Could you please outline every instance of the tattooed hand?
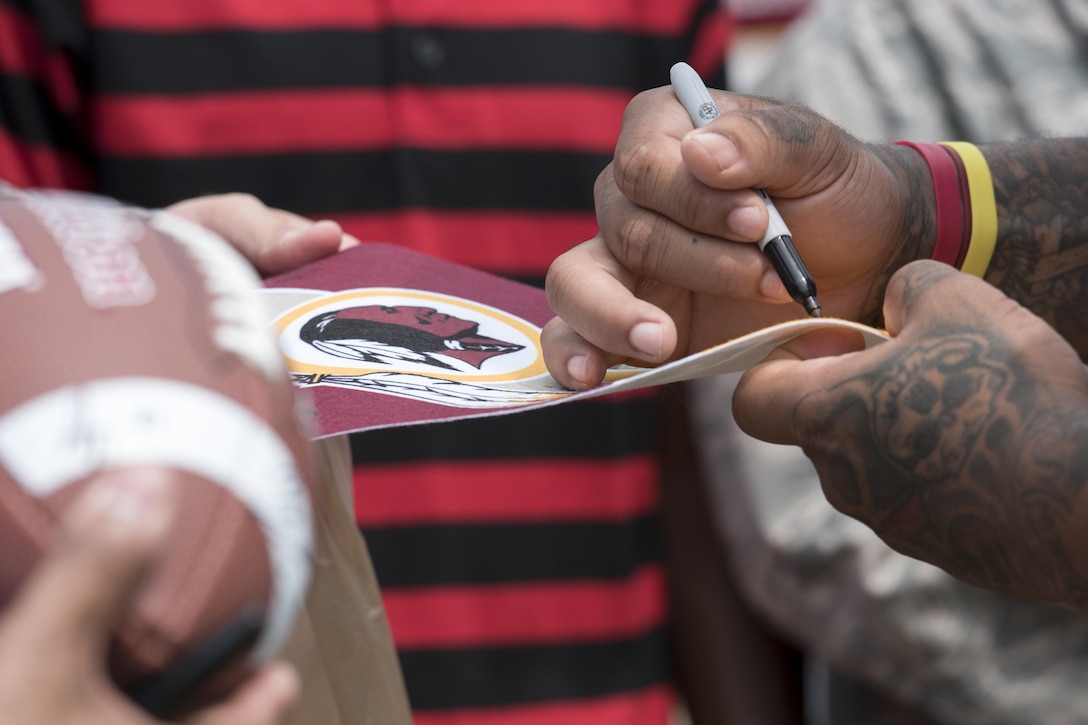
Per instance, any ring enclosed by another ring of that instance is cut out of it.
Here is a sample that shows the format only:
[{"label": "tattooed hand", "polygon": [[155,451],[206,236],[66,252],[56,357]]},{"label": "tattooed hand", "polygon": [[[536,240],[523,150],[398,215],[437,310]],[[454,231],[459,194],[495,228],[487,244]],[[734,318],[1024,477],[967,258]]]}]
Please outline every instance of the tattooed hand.
[{"label": "tattooed hand", "polygon": [[607,366],[621,362],[658,364],[770,324],[803,315],[756,244],[767,228],[767,210],[750,188],[766,188],[793,233],[795,243],[816,281],[825,314],[876,323],[885,280],[903,263],[930,255],[934,230],[930,171],[916,151],[902,147],[865,145],[808,109],[774,100],[719,92],[715,96],[723,115],[697,132],[669,87],[639,94],[629,105],[613,161],[599,176],[594,193],[601,235],[557,258],[548,274],[547,291],[558,318],[545,329],[544,342],[549,369],[560,382],[575,389],[598,384]]},{"label": "tattooed hand", "polygon": [[767,441],[800,445],[815,464],[826,496],[835,507],[869,525],[890,545],[905,554],[934,563],[968,582],[1020,596],[1088,607],[1088,499],[1081,493],[1088,476],[1088,375],[1073,348],[1046,323],[991,286],[936,262],[910,263],[891,279],[883,309],[893,340],[863,352],[852,335],[814,333],[786,345],[743,377],[734,397],[734,413],[743,430]]}]

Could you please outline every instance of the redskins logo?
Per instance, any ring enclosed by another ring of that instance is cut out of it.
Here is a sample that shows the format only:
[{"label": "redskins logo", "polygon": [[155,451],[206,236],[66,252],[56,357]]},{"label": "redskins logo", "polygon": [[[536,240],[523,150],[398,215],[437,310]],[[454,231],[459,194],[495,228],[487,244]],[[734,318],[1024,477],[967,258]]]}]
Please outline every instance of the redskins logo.
[{"label": "redskins logo", "polygon": [[275,323],[280,345],[297,385],[329,385],[361,389],[462,407],[494,407],[548,397],[538,387],[521,389],[521,384],[547,377],[539,342],[539,328],[507,312],[473,301],[437,293],[397,288],[370,288],[320,294],[280,314]]}]

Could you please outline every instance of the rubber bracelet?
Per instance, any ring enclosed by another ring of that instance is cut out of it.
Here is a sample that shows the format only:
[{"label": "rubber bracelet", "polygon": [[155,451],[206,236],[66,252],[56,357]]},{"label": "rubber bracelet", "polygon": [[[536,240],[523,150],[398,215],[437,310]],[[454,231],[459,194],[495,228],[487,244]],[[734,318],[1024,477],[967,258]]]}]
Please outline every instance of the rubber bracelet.
[{"label": "rubber bracelet", "polygon": [[940,144],[905,141],[897,141],[896,145],[908,146],[919,152],[925,160],[931,172],[935,195],[936,239],[931,259],[955,266],[967,236],[965,229],[960,179],[955,163],[946,150]]},{"label": "rubber bracelet", "polygon": [[942,145],[941,147],[955,163],[960,182],[961,198],[961,209],[964,216],[964,235],[955,264],[957,269],[962,269],[963,262],[969,245],[970,236],[973,228],[971,210],[970,193],[967,182],[966,170],[963,162],[959,155],[952,149]]},{"label": "rubber bracelet", "polygon": [[967,185],[969,190],[972,225],[969,245],[961,267],[963,271],[981,278],[985,276],[994,252],[997,236],[997,212],[992,178],[985,158],[979,149],[972,144],[964,142],[944,142],[942,145],[954,150],[962,160],[966,173]]}]

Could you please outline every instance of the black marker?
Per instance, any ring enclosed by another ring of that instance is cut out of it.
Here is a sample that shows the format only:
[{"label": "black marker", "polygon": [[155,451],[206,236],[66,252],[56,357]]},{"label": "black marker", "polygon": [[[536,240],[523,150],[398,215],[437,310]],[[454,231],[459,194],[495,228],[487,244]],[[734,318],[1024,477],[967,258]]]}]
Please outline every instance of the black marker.
[{"label": "black marker", "polygon": [[[755,189],[768,209],[769,222],[766,234],[758,243],[759,248],[769,257],[775,270],[792,298],[804,307],[811,317],[822,317],[822,310],[817,300],[815,283],[793,245],[790,232],[769,196],[762,189]],[[680,62],[671,67],[670,75],[672,87],[678,99],[688,113],[696,128],[705,126],[720,115],[709,92],[700,77],[688,64]]]}]

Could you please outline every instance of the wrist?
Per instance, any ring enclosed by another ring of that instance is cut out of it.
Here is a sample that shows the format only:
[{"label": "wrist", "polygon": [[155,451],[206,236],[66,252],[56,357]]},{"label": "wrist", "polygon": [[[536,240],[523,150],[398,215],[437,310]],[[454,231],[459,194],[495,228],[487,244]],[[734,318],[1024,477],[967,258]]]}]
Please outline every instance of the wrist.
[{"label": "wrist", "polygon": [[923,158],[930,171],[935,228],[934,241],[929,258],[959,269],[963,261],[970,234],[970,208],[965,185],[962,181],[965,177],[963,163],[955,152],[939,144],[907,141],[897,141],[895,145],[911,148]]},{"label": "wrist", "polygon": [[937,217],[937,201],[932,173],[924,157],[915,149],[902,145],[874,146],[874,150],[884,163],[892,179],[891,186],[894,200],[889,206],[888,224],[894,251],[889,260],[888,274],[913,261],[932,258],[936,246],[938,230]]}]

